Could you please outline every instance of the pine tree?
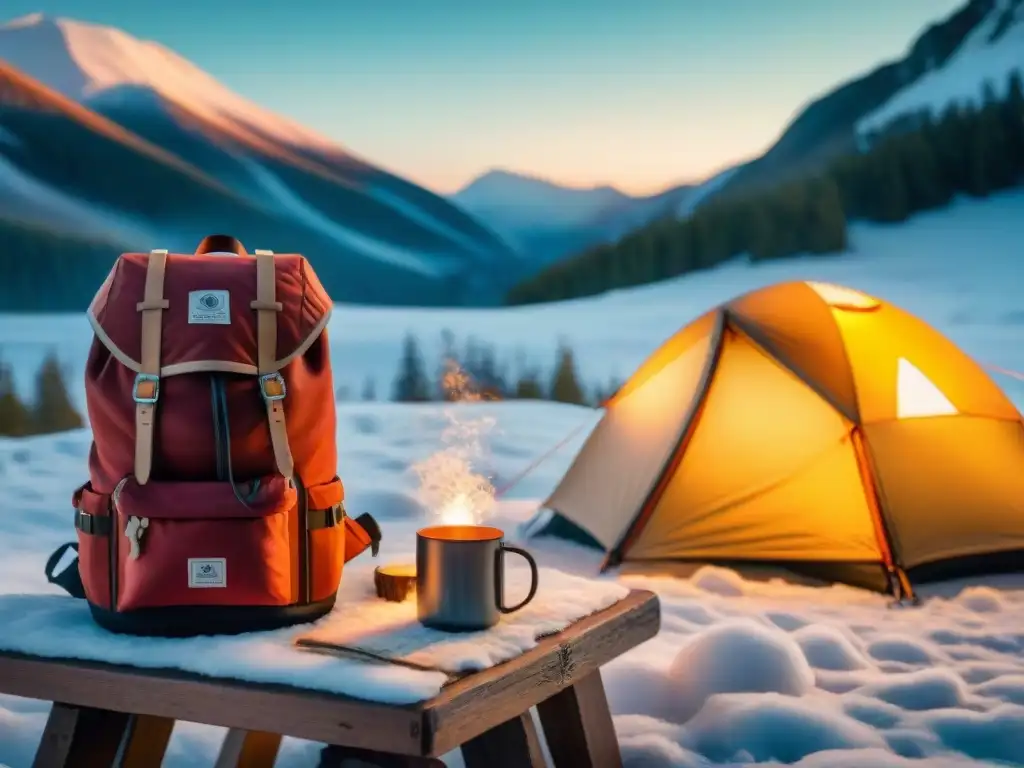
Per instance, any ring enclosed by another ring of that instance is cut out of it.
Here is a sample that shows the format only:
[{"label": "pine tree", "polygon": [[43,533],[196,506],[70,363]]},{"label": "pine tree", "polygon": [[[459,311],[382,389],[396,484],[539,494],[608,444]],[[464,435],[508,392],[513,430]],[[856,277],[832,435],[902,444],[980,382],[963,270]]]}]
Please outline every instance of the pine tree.
[{"label": "pine tree", "polygon": [[846,222],[837,185],[831,177],[824,176],[811,182],[805,200],[805,214],[803,230],[804,240],[803,249],[814,254],[826,254],[840,252],[847,248]]},{"label": "pine tree", "polygon": [[1014,70],[1011,74],[1008,81],[1006,98],[1002,104],[1001,115],[1007,141],[1007,165],[1016,180],[1024,174],[1024,84],[1020,70]]},{"label": "pine tree", "polygon": [[978,113],[974,113],[973,117],[968,126],[968,140],[965,146],[967,163],[966,192],[971,196],[981,198],[988,195],[994,187],[994,181],[991,176],[992,158],[993,151],[988,142],[990,138],[982,125]]},{"label": "pine tree", "polygon": [[557,354],[557,362],[550,390],[550,399],[558,402],[574,404],[582,404],[586,403],[586,397],[580,385],[573,352],[567,345],[561,344]]},{"label": "pine tree", "polygon": [[869,176],[874,191],[873,200],[868,217],[879,222],[892,223],[904,221],[910,213],[907,197],[905,181],[899,159],[893,149],[893,145],[891,141],[884,143],[877,152],[867,159]]},{"label": "pine tree", "polygon": [[1004,119],[1005,103],[993,103],[986,106],[979,114],[976,121],[977,141],[983,144],[984,152],[982,161],[985,165],[984,172],[989,192],[997,191],[1009,188],[1016,182],[1017,176],[1013,161],[1013,142],[1007,131]]},{"label": "pine tree", "polygon": [[908,205],[912,212],[934,209],[948,204],[952,196],[952,192],[944,175],[940,169],[928,128],[922,126],[922,130],[901,138],[898,149],[905,186]]},{"label": "pine tree", "polygon": [[498,369],[496,355],[493,347],[489,345],[483,345],[480,349],[478,368],[475,380],[477,390],[483,398],[492,400],[501,399],[505,393],[505,384]]},{"label": "pine tree", "polygon": [[44,360],[36,378],[36,392],[32,412],[32,421],[35,433],[46,434],[81,428],[83,424],[82,418],[72,403],[67,389],[63,370],[56,355],[51,352]]},{"label": "pine tree", "polygon": [[376,381],[372,376],[367,376],[364,380],[361,395],[361,400],[368,402],[377,400],[376,389]]},{"label": "pine tree", "polygon": [[450,386],[452,370],[460,370],[459,356],[454,333],[448,329],[444,329],[441,334],[441,340],[442,344],[441,357],[436,376],[439,399],[449,401],[458,400],[458,393]]},{"label": "pine tree", "polygon": [[946,179],[950,189],[957,193],[966,192],[970,185],[970,165],[967,147],[970,137],[970,121],[974,114],[954,103],[946,108],[935,130],[935,150],[940,169]]},{"label": "pine tree", "polygon": [[462,371],[474,381],[478,380],[480,372],[482,355],[482,345],[475,337],[471,336],[466,341],[464,353],[462,357],[461,367]]},{"label": "pine tree", "polygon": [[766,206],[748,203],[744,207],[743,212],[745,249],[748,253],[751,259],[756,261],[774,258],[778,251],[778,247],[773,223]]},{"label": "pine tree", "polygon": [[393,400],[400,402],[426,402],[430,400],[430,384],[425,372],[425,364],[416,338],[411,332],[404,337],[403,352],[398,372],[393,387]]},{"label": "pine tree", "polygon": [[21,400],[17,392],[12,367],[5,362],[0,361],[0,436],[7,437],[19,437],[29,434],[31,430],[31,414],[29,410]]},{"label": "pine tree", "polygon": [[531,371],[523,374],[517,382],[514,395],[517,399],[540,400],[544,399],[544,393],[539,380],[539,377],[535,371]]}]

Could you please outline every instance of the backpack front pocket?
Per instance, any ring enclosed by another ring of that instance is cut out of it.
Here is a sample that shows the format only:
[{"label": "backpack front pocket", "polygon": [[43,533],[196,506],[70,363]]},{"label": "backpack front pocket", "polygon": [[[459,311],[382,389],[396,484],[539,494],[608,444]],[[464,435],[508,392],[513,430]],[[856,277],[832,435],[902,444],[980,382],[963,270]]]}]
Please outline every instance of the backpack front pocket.
[{"label": "backpack front pocket", "polygon": [[282,606],[292,602],[292,562],[295,548],[290,537],[290,517],[299,513],[296,489],[281,476],[275,475],[234,486],[227,482],[150,482],[141,486],[129,478],[113,496],[116,525],[113,535],[117,568],[117,609],[122,611],[171,606]]}]

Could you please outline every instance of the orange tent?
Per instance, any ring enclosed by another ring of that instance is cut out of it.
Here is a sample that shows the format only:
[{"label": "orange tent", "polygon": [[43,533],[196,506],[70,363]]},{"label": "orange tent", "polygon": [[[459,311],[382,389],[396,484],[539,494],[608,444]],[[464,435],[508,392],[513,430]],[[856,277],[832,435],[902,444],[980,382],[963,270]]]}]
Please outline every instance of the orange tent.
[{"label": "orange tent", "polygon": [[710,311],[668,339],[607,404],[605,415],[544,507],[548,510],[533,531],[583,539],[608,551],[606,565],[719,563],[788,572],[817,580],[846,582],[909,597],[914,582],[1024,567],[1024,424],[1018,411],[986,373],[954,344],[924,322],[887,303],[852,290],[822,283],[792,282],[753,291]]}]

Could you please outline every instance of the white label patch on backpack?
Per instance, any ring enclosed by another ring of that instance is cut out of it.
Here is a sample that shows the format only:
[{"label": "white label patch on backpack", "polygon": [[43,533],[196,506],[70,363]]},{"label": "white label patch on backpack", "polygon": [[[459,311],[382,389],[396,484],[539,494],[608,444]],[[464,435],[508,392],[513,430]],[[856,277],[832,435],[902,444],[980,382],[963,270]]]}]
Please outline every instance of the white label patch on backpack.
[{"label": "white label patch on backpack", "polygon": [[226,558],[220,558],[202,559],[188,558],[188,565],[189,576],[188,583],[188,588],[223,588],[227,587],[226,578]]},{"label": "white label patch on backpack", "polygon": [[225,290],[202,290],[189,292],[189,324],[231,324],[229,298],[229,292]]}]

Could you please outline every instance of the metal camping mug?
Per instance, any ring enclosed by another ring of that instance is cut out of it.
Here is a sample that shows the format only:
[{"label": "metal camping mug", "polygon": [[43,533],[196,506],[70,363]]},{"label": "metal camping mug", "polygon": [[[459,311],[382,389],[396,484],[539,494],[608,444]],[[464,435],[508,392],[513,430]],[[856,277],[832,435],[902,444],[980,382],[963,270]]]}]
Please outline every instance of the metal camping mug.
[{"label": "metal camping mug", "polygon": [[[418,619],[426,626],[447,631],[479,631],[496,625],[502,614],[512,613],[526,606],[535,596],[538,586],[538,570],[535,560],[527,551],[505,544],[503,531],[493,527],[470,525],[449,525],[424,528],[417,533],[416,575]],[[506,551],[518,554],[527,561],[531,572],[531,584],[526,598],[516,605],[508,606],[504,604],[504,558]]]}]

